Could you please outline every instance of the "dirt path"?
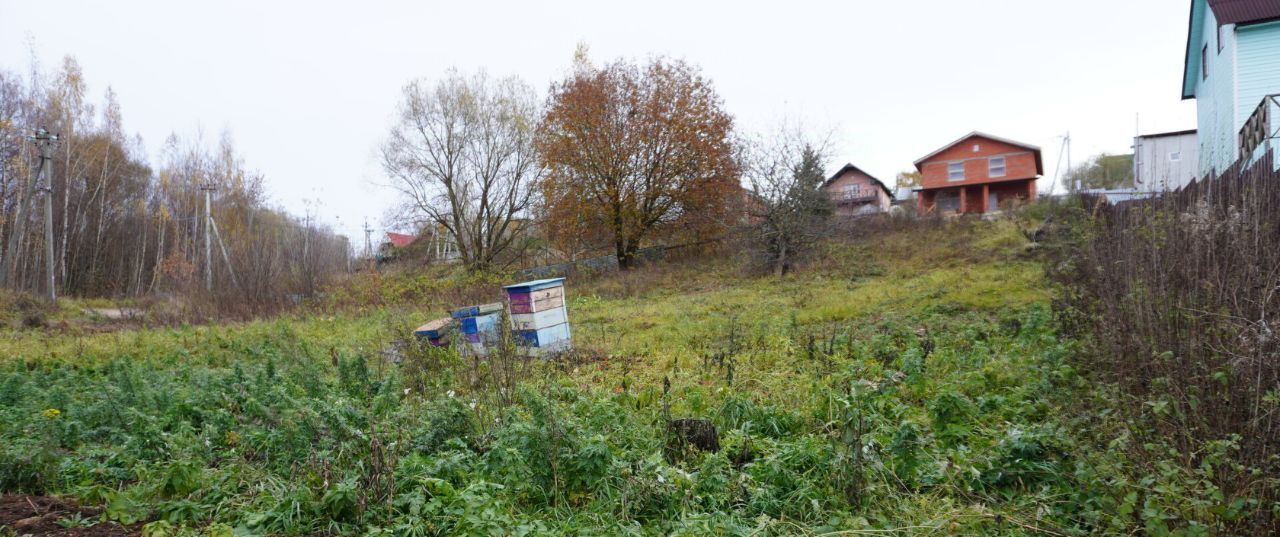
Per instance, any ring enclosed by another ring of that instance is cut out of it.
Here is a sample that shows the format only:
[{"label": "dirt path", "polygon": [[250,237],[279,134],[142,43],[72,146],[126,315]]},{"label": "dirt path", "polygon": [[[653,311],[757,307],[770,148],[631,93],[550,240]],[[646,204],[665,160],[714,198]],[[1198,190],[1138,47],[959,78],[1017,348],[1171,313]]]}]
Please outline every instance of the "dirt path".
[{"label": "dirt path", "polygon": [[72,502],[46,496],[7,495],[0,497],[0,528],[12,528],[17,535],[69,537],[131,537],[140,535],[140,525],[125,527],[113,522],[99,522],[87,527],[65,528],[57,522],[63,519],[72,520],[76,513],[86,522],[95,522],[101,511],[97,508],[80,508]]}]

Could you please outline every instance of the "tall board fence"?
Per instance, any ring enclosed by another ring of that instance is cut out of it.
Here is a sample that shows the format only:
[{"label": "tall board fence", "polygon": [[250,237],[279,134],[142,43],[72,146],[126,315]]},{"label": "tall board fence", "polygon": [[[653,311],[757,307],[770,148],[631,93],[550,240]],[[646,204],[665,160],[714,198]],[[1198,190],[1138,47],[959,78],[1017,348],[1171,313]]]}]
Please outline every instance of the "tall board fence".
[{"label": "tall board fence", "polygon": [[[1051,275],[1068,290],[1059,308],[1068,329],[1078,330],[1096,344],[1096,352],[1082,353],[1088,367],[1116,385],[1137,404],[1119,405],[1151,427],[1150,434],[1195,459],[1187,462],[1198,467],[1216,442],[1233,441],[1229,457],[1241,466],[1219,464],[1214,471],[1215,484],[1230,497],[1255,499],[1264,507],[1280,500],[1280,480],[1257,480],[1256,475],[1280,476],[1280,405],[1275,398],[1280,391],[1280,178],[1271,155],[1247,166],[1243,162],[1217,177],[1201,179],[1175,193],[1116,205],[1086,203],[1068,245],[1052,265]],[[1280,512],[1265,507],[1241,519],[1232,534],[1274,534],[1280,531]]]}]

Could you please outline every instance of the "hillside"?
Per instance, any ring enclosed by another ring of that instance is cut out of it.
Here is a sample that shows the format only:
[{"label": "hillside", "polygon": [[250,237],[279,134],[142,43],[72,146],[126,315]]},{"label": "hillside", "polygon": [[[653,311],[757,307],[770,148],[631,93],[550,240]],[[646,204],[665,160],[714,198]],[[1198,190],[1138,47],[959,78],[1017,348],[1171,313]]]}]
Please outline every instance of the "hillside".
[{"label": "hillside", "polygon": [[[409,348],[399,365],[382,360],[385,345],[442,308],[425,292],[413,303],[340,310],[237,325],[134,330],[88,335],[19,331],[0,342],[0,491],[55,496],[104,509],[100,518],[165,534],[537,535],[541,534],[830,535],[885,534],[1086,534],[1133,529],[1140,502],[1126,483],[1121,452],[1083,435],[1106,424],[1074,408],[1095,394],[1064,361],[1074,344],[1056,336],[1048,306],[1051,294],[1020,230],[1008,221],[931,223],[828,243],[820,260],[783,279],[748,276],[729,258],[650,265],[625,274],[569,281],[569,312],[578,353],[554,362],[526,362],[502,356],[481,362],[423,348]],[[703,451],[676,439],[667,421],[703,417],[716,426],[718,451]]]}]

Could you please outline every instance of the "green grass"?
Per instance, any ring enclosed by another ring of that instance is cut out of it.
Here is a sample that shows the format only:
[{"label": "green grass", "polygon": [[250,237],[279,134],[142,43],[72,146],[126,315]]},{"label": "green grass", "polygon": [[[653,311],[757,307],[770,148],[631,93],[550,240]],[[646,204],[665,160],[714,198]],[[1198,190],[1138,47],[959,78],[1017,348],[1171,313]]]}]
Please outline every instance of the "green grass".
[{"label": "green grass", "polygon": [[[383,344],[443,310],[438,302],[304,315],[235,325],[142,330],[80,336],[19,332],[0,341],[0,490],[64,494],[106,507],[106,519],[149,522],[156,535],[185,533],[421,535],[656,535],[1063,534],[1126,533],[1143,522],[1119,453],[1083,436],[1070,400],[1089,389],[1065,362],[1074,344],[1057,336],[1048,310],[1049,292],[1016,227],[1008,223],[957,223],[948,226],[899,231],[859,242],[835,242],[810,266],[783,279],[745,276],[732,260],[653,266],[628,275],[568,283],[577,356],[553,363],[474,360],[427,349],[409,349],[404,364],[388,364],[379,357]],[[708,418],[718,427],[721,451],[667,450],[667,416]],[[444,289],[442,282],[409,285],[406,277],[394,286]],[[376,288],[358,292],[387,297]]]}]

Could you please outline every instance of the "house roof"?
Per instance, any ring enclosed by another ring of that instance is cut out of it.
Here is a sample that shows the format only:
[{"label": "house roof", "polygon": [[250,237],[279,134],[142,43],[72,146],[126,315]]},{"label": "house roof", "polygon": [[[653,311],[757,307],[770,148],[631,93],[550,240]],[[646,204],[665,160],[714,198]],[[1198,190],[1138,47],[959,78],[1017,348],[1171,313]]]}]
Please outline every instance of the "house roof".
[{"label": "house roof", "polygon": [[1189,135],[1193,135],[1197,133],[1197,129],[1191,129],[1187,130],[1175,131],[1169,132],[1148,134],[1135,136],[1137,138],[1155,138],[1179,136]]},{"label": "house roof", "polygon": [[877,178],[850,163],[847,163],[824,182],[820,188],[825,188],[837,179],[846,173],[852,171],[860,173],[866,176],[876,183],[891,198],[893,198],[893,193],[885,184]]},{"label": "house roof", "polygon": [[401,248],[409,245],[416,241],[417,237],[413,235],[391,232],[387,232],[386,235],[389,241],[393,246]]},{"label": "house roof", "polygon": [[1273,0],[1209,0],[1209,4],[1217,19],[1219,25],[1228,24],[1248,24],[1280,19],[1280,3]]},{"label": "house roof", "polygon": [[1043,176],[1043,167],[1040,147],[988,134],[978,131],[973,131],[940,148],[917,160],[913,163],[919,171],[922,163],[936,156],[946,150],[974,137],[979,137],[998,142],[1023,148],[1033,152],[1035,156],[1036,168],[1036,173]]},{"label": "house roof", "polygon": [[1219,26],[1226,24],[1247,25],[1280,20],[1280,3],[1275,0],[1191,0],[1186,47],[1184,58],[1184,71],[1182,96],[1184,100],[1194,98],[1195,82],[1199,74],[1200,65],[1196,55],[1202,47],[1205,38],[1203,34],[1204,18],[1207,14],[1207,9],[1211,9]]}]

